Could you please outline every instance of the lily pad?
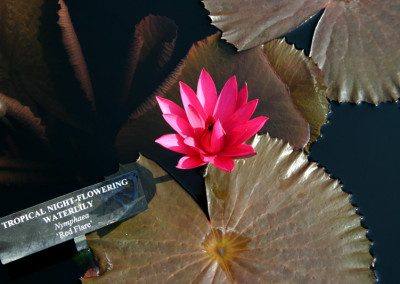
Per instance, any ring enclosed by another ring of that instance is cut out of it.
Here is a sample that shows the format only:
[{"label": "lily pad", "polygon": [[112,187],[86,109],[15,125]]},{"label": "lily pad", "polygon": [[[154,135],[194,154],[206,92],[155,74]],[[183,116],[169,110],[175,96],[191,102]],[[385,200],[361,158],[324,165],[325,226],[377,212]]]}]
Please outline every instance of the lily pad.
[{"label": "lily pad", "polygon": [[322,16],[315,32],[311,48],[311,55],[325,74],[328,90],[328,97],[339,102],[349,102],[358,103],[362,101],[375,104],[387,101],[400,99],[400,36],[399,32],[400,24],[399,18],[400,10],[400,2],[387,0],[357,1],[351,0],[349,1],[331,1]]},{"label": "lily pad", "polygon": [[[120,224],[112,230],[104,229],[88,235],[88,242],[98,261],[100,276],[82,279],[83,283],[136,283],[140,282],[155,283],[296,283],[373,283],[375,278],[371,267],[373,259],[369,253],[370,243],[366,238],[366,230],[360,226],[360,218],[350,203],[348,195],[341,190],[340,185],[314,163],[310,163],[304,153],[293,150],[286,142],[265,135],[254,138],[253,145],[258,154],[252,158],[238,160],[232,173],[223,172],[212,166],[208,166],[206,184],[210,222],[198,206],[174,180],[158,183],[155,196],[149,204],[149,210]],[[151,171],[158,180],[167,175],[158,165],[141,156],[139,163]]]},{"label": "lily pad", "polygon": [[257,46],[272,39],[285,34],[303,22],[319,10],[325,7],[325,11],[316,28],[311,47],[311,55],[324,73],[328,89],[327,98],[341,102],[349,102],[358,103],[362,101],[376,104],[387,101],[400,99],[400,52],[398,48],[400,44],[399,28],[400,24],[398,17],[400,10],[400,1],[380,0],[367,1],[349,0],[344,1],[310,0],[287,0],[283,1],[259,0],[255,1],[225,0],[203,0],[205,6],[210,12],[210,16],[214,24],[223,31],[223,37],[233,44],[240,50],[246,49]]},{"label": "lily pad", "polygon": [[264,52],[267,58],[279,76],[289,87],[291,96],[296,106],[301,112],[306,119],[310,126],[310,140],[306,147],[307,151],[310,144],[316,140],[320,135],[320,129],[326,121],[326,115],[329,110],[329,103],[326,97],[326,87],[324,81],[324,76],[322,72],[310,57],[306,56],[303,51],[297,50],[294,45],[288,45],[284,39],[272,40],[264,45]]},{"label": "lily pad", "polygon": [[[40,7],[43,3],[43,0],[25,1],[6,1],[0,2],[0,32],[1,36],[0,45],[0,91],[20,100],[25,104],[32,101],[20,90],[16,90],[14,86],[19,85],[23,82],[48,82],[48,71],[43,61],[40,45],[37,39],[39,33],[38,26],[39,18],[41,14]],[[52,90],[51,86],[43,85],[42,89]],[[30,80],[25,79],[30,72]],[[30,90],[34,92],[35,88]],[[18,84],[14,81],[18,80]]]},{"label": "lily pad", "polygon": [[82,51],[76,34],[69,15],[68,8],[63,0],[59,0],[58,3],[61,7],[58,12],[59,18],[58,23],[61,28],[62,32],[63,39],[63,43],[67,53],[68,53],[70,62],[74,70],[76,77],[81,84],[81,86],[85,93],[87,98],[91,103],[93,111],[96,109],[92,86],[85,59]]},{"label": "lily pad", "polygon": [[0,93],[0,103],[2,106],[0,109],[4,109],[4,117],[11,119],[22,125],[26,128],[38,138],[43,139],[41,140],[47,141],[45,130],[45,126],[41,124],[41,119],[35,116],[29,107],[21,104],[18,100],[8,97],[5,95]]},{"label": "lily pad", "polygon": [[250,1],[236,0],[203,0],[206,9],[210,11],[210,17],[213,24],[223,31],[223,38],[237,47],[239,51],[254,47],[283,35],[298,26],[324,7],[330,1],[324,0],[282,0],[278,1],[272,0],[254,0]]},{"label": "lily pad", "polygon": [[[129,47],[121,50],[130,60],[117,71],[107,68],[102,69],[110,75],[122,73],[110,84],[118,87],[113,88],[112,97],[100,84],[106,80],[97,80],[98,85],[92,85],[89,73],[90,67],[84,56],[85,48],[81,49],[78,37],[73,26],[65,1],[48,1],[36,0],[28,2],[6,0],[0,3],[0,91],[8,96],[0,95],[0,128],[5,130],[5,134],[0,140],[0,156],[16,161],[43,164],[62,164],[71,179],[89,183],[113,169],[117,163],[114,146],[116,135],[123,124],[140,103],[146,99],[163,80],[167,76],[168,64],[173,51],[177,32],[177,28],[173,21],[165,17],[149,15],[134,27],[134,21],[131,26],[133,37]],[[18,167],[9,167],[4,173],[18,176]],[[28,179],[9,179],[19,185]],[[122,85],[127,87],[125,94]],[[33,141],[32,137],[41,138]],[[128,56],[129,49],[133,55]],[[26,144],[28,138],[31,143]]]},{"label": "lily pad", "polygon": [[[67,123],[76,127],[83,128],[88,125],[86,119],[78,122],[79,118],[88,118],[88,109],[78,113],[76,104],[72,107],[75,97],[80,96],[71,93],[65,94],[56,88],[48,63],[45,58],[44,49],[44,44],[38,39],[44,36],[41,31],[41,20],[44,16],[42,13],[42,8],[45,4],[43,0],[23,1],[5,0],[0,3],[0,85],[0,91],[8,96],[18,100],[24,105],[29,106],[34,114],[38,115],[38,108],[43,108],[56,117]],[[78,104],[80,109],[83,107]]]},{"label": "lily pad", "polygon": [[133,36],[132,45],[128,59],[128,69],[125,75],[125,83],[121,98],[121,103],[127,103],[136,107],[145,101],[148,98],[142,94],[150,94],[162,81],[167,75],[166,73],[168,65],[175,47],[175,43],[177,38],[177,27],[173,21],[166,17],[149,15],[135,26],[135,31]]}]

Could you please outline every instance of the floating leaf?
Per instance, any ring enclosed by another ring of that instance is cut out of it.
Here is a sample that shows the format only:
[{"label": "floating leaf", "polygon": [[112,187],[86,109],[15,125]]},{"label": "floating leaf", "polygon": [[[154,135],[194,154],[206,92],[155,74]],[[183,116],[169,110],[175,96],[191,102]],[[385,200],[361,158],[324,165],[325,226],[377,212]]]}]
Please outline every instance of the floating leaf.
[{"label": "floating leaf", "polygon": [[274,69],[280,77],[289,87],[291,96],[296,106],[302,113],[310,125],[310,140],[306,148],[320,136],[320,129],[326,121],[326,115],[329,110],[329,103],[325,96],[326,88],[324,81],[324,77],[321,71],[311,58],[306,56],[303,52],[296,49],[294,45],[288,45],[283,38],[280,40],[274,40],[264,44],[264,52]]},{"label": "floating leaf", "polygon": [[[149,204],[149,210],[126,222],[121,223],[116,229],[107,234],[104,238],[100,238],[104,231],[100,230],[87,236],[91,249],[99,259],[100,274],[107,272],[106,277],[85,279],[84,283],[89,283],[99,281],[103,283],[131,283],[140,281],[145,281],[149,283],[161,283],[174,270],[188,265],[188,269],[194,273],[199,272],[204,264],[200,261],[196,263],[204,254],[201,244],[203,236],[210,230],[209,222],[200,208],[189,195],[172,178],[170,181],[158,183],[155,196]],[[141,156],[139,160],[139,164],[150,170],[153,175],[154,179],[161,179],[168,174],[153,162]],[[182,273],[173,280],[183,283],[188,283],[192,276]],[[163,270],[169,262],[171,266],[168,270]],[[131,256],[127,259],[127,252]]]},{"label": "floating leaf", "polygon": [[23,105],[18,101],[12,98],[10,98],[0,93],[0,102],[3,102],[4,107],[7,111],[5,117],[12,119],[27,128],[39,138],[45,141],[47,140],[45,130],[45,126],[41,123],[41,119],[35,116],[32,112],[29,107]]},{"label": "floating leaf", "polygon": [[329,178],[327,174],[314,163],[310,163],[304,154],[293,150],[281,141],[263,136],[255,139],[255,148],[258,154],[255,158],[239,160],[232,175],[225,174],[210,166],[206,179],[207,195],[212,226],[223,230],[227,234],[234,232],[243,238],[251,238],[246,248],[232,263],[232,275],[237,283],[256,283],[261,279],[267,283],[373,283],[374,277],[373,272],[369,268],[373,260],[369,252],[370,243],[366,238],[366,230],[360,226],[360,217],[355,214],[355,208],[351,206],[348,195],[342,191],[338,182]]},{"label": "floating leaf", "polygon": [[223,37],[233,44],[240,50],[254,47],[288,32],[325,6],[325,11],[316,28],[311,48],[311,55],[324,73],[328,89],[328,97],[333,100],[357,103],[363,101],[376,104],[380,102],[400,99],[400,52],[398,48],[400,41],[399,31],[400,23],[399,19],[400,1],[382,0],[361,1],[355,0],[338,1],[316,0],[291,0],[279,1],[263,0],[251,1],[229,0],[203,0],[213,22],[218,27],[223,31]]},{"label": "floating leaf", "polygon": [[[24,90],[17,90],[16,85],[23,89],[21,82],[33,81],[48,82],[48,71],[43,61],[39,43],[37,39],[39,33],[38,28],[38,20],[41,14],[39,7],[43,4],[43,0],[23,1],[15,1],[5,0],[0,3],[0,32],[1,36],[0,41],[0,91],[20,100],[26,104],[28,99],[25,94],[21,94]],[[51,91],[51,87],[45,85],[41,87],[47,91]],[[25,80],[29,72],[31,80]]]},{"label": "floating leaf", "polygon": [[279,1],[271,0],[255,0],[251,1],[235,0],[203,0],[206,9],[210,11],[210,16],[213,24],[223,31],[223,38],[232,43],[240,50],[244,50],[256,46],[285,34],[299,25],[324,7],[329,2],[326,0],[283,0]]},{"label": "floating leaf", "polygon": [[89,74],[87,68],[86,62],[83,55],[78,39],[71,21],[67,6],[63,0],[59,0],[58,2],[61,8],[58,12],[59,18],[58,23],[62,30],[63,39],[63,43],[67,52],[69,56],[70,62],[75,72],[76,77],[79,80],[88,100],[91,102],[92,108],[94,110],[96,109],[95,104],[92,87]]},{"label": "floating leaf", "polygon": [[7,106],[3,99],[1,97],[2,94],[0,94],[0,118],[4,117],[6,115],[7,111]]},{"label": "floating leaf", "polygon": [[[111,79],[113,74],[121,73],[114,84],[113,92],[101,87],[104,80],[93,89],[83,53],[64,0],[52,1],[35,0],[28,2],[5,0],[0,3],[0,88],[8,97],[0,97],[0,116],[5,116],[1,121],[0,128],[7,133],[0,138],[0,155],[8,158],[35,162],[60,163],[71,176],[78,177],[85,183],[104,174],[114,168],[116,161],[114,143],[119,129],[136,107],[151,94],[167,75],[169,61],[173,51],[178,29],[173,21],[165,17],[151,15],[145,18],[136,26],[135,36],[132,42],[132,53],[136,55],[127,64],[133,69],[125,76],[129,79],[127,84],[129,93],[123,94],[122,88],[126,66],[121,66],[120,72],[107,68],[102,69]],[[32,133],[45,140],[45,129],[49,142],[45,148],[43,141],[27,144],[26,140]],[[10,168],[8,176],[18,175],[18,169]],[[120,52],[128,53],[128,46]]]},{"label": "floating leaf", "polygon": [[[369,253],[370,243],[365,237],[366,230],[360,226],[360,216],[355,214],[355,208],[351,206],[348,195],[341,191],[340,185],[314,163],[310,163],[302,152],[293,150],[288,144],[265,135],[254,139],[253,145],[258,153],[256,156],[238,161],[232,173],[223,172],[210,165],[206,177],[207,196],[211,223],[189,195],[173,180],[157,184],[156,194],[149,204],[149,210],[122,223],[112,230],[103,229],[88,236],[88,242],[98,261],[101,276],[83,280],[83,283],[136,283],[140,282],[157,283],[225,283],[229,282],[244,283],[373,283],[374,275],[370,267],[373,260]],[[139,163],[150,170],[158,181],[167,174],[154,163],[141,156]]]},{"label": "floating leaf", "polygon": [[399,18],[400,10],[400,1],[382,0],[360,1],[351,0],[349,1],[331,1],[320,20],[314,35],[311,51],[311,55],[318,64],[324,73],[328,87],[328,97],[333,100],[357,103],[363,101],[376,104],[380,102],[400,99],[400,31],[400,22]]},{"label": "floating leaf", "polygon": [[[37,115],[37,108],[42,107],[56,117],[68,123],[81,128],[85,121],[77,123],[77,117],[76,104],[73,111],[69,112],[69,108],[63,104],[73,97],[71,93],[67,99],[61,97],[59,92],[56,92],[55,86],[47,63],[44,57],[43,47],[39,39],[41,35],[40,28],[40,18],[43,17],[41,8],[44,4],[44,0],[34,0],[30,1],[16,0],[5,0],[0,2],[0,91],[19,101],[24,105],[29,106],[33,112]],[[81,113],[87,118],[87,110]]]},{"label": "floating leaf", "polygon": [[[142,103],[146,98],[140,96],[138,90],[150,89],[155,88],[154,82],[161,79],[160,76],[165,72],[165,68],[171,57],[174,49],[177,36],[177,27],[173,21],[166,17],[149,15],[136,25],[129,57],[128,59],[129,65],[126,73],[125,86],[123,91],[122,102],[125,102],[130,94],[134,97],[134,101]],[[143,86],[145,84],[150,86]]]}]

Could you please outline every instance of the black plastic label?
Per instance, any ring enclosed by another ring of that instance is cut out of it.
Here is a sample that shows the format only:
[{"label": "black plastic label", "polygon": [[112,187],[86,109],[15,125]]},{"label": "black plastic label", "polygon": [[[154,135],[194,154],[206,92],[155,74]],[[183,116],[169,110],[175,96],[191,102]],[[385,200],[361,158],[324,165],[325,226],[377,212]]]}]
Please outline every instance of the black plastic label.
[{"label": "black plastic label", "polygon": [[7,263],[68,240],[81,236],[110,224],[127,218],[137,214],[147,209],[147,204],[137,172],[133,171],[129,173],[112,178],[105,181],[73,192],[7,216],[0,219],[0,257],[3,264]]}]

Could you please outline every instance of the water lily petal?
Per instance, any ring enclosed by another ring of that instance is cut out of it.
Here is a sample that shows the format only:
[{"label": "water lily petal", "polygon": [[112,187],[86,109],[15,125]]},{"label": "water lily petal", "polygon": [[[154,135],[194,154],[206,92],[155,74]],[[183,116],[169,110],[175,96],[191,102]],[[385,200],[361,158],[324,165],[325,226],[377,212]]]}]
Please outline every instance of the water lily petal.
[{"label": "water lily petal", "polygon": [[241,158],[251,156],[256,154],[255,150],[254,149],[251,145],[243,144],[238,144],[240,145],[235,145],[231,147],[226,148],[219,156],[234,158]]},{"label": "water lily petal", "polygon": [[196,94],[194,92],[189,86],[182,82],[179,82],[180,87],[180,91],[183,105],[186,112],[188,111],[188,105],[192,105],[196,110],[202,118],[205,121],[207,117],[204,111],[203,107],[199,101]]},{"label": "water lily petal", "polygon": [[195,108],[190,104],[189,104],[186,111],[188,120],[190,124],[194,129],[195,132],[202,131],[204,130],[205,121],[203,120],[201,116]]},{"label": "water lily petal", "polygon": [[213,125],[212,131],[208,130],[204,131],[204,132],[201,138],[201,142],[200,142],[203,149],[207,152],[213,154],[218,153],[224,148],[225,144],[225,132],[219,120],[217,120]]},{"label": "water lily petal", "polygon": [[210,154],[208,153],[202,149],[202,147],[197,140],[193,137],[189,137],[191,136],[184,138],[184,142],[185,144],[193,149],[201,155],[205,155]]},{"label": "water lily petal", "polygon": [[225,131],[228,133],[235,127],[239,125],[247,122],[253,114],[256,108],[258,103],[258,99],[250,101],[250,102],[243,105],[236,110],[230,117],[228,121],[224,126]]},{"label": "water lily petal", "polygon": [[214,159],[218,156],[215,154],[210,154],[204,153],[206,154],[200,154],[200,156],[201,160],[207,163],[213,163]]},{"label": "water lily petal", "polygon": [[180,106],[173,102],[167,99],[157,96],[156,97],[157,101],[161,110],[163,114],[175,114],[183,118],[186,118],[186,114],[185,112]]},{"label": "water lily petal", "polygon": [[181,158],[178,162],[177,168],[182,169],[190,169],[201,166],[206,164],[206,162],[202,161],[199,157],[199,156],[188,155]]},{"label": "water lily petal", "polygon": [[221,123],[219,120],[217,120],[214,125],[212,132],[211,142],[213,150],[212,153],[217,153],[221,151],[225,145],[225,137],[226,135]]},{"label": "water lily petal", "polygon": [[229,117],[236,109],[237,93],[237,85],[236,76],[232,76],[226,83],[222,90],[220,95],[217,101],[214,112],[214,117],[220,120],[224,126]]},{"label": "water lily petal", "polygon": [[198,82],[197,89],[197,96],[199,101],[203,107],[205,112],[207,116],[213,114],[214,110],[217,100],[217,93],[215,85],[211,77],[207,71],[203,68],[200,75]]},{"label": "water lily petal", "polygon": [[254,135],[263,127],[265,123],[268,119],[268,117],[265,117],[261,116],[251,120],[246,123],[239,126],[232,130],[232,131],[227,138],[228,144],[227,146],[235,145],[243,143]]},{"label": "water lily petal", "polygon": [[233,169],[235,165],[234,161],[231,158],[227,157],[223,157],[217,156],[212,163],[215,166],[223,171],[232,172]]},{"label": "water lily petal", "polygon": [[163,116],[167,123],[177,132],[184,137],[191,136],[193,136],[193,130],[191,126],[187,120],[175,114],[163,114]]},{"label": "water lily petal", "polygon": [[184,138],[177,134],[166,134],[154,141],[167,149],[180,153],[194,155],[198,153],[195,150],[188,146],[184,143]]},{"label": "water lily petal", "polygon": [[198,143],[194,138],[189,136],[189,137],[184,138],[184,143],[190,147],[201,150],[200,148],[202,147],[198,144]]},{"label": "water lily petal", "polygon": [[236,109],[240,108],[242,106],[247,103],[248,97],[248,91],[247,84],[245,81],[244,85],[240,91],[239,91],[237,99]]}]

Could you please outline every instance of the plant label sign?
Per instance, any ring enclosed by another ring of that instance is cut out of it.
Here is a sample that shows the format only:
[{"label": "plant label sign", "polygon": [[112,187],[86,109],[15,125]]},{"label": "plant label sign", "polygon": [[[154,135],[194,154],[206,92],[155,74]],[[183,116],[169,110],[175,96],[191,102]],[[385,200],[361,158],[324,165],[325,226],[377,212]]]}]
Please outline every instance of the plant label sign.
[{"label": "plant label sign", "polygon": [[77,250],[87,248],[85,234],[140,213],[148,208],[146,200],[137,171],[133,171],[84,188],[4,217],[0,219],[0,261],[5,264],[44,249],[75,238]]}]

